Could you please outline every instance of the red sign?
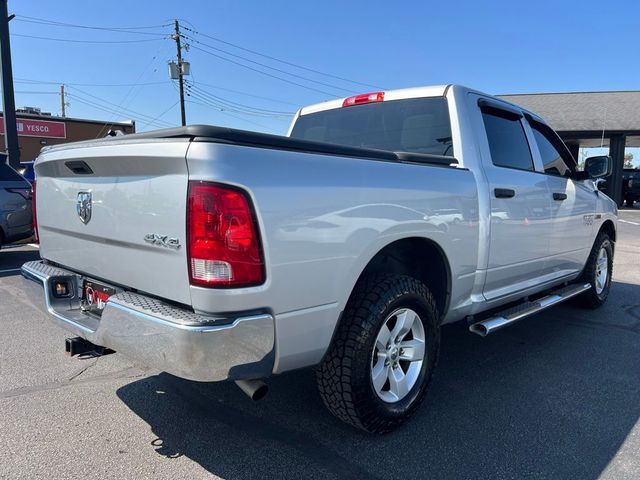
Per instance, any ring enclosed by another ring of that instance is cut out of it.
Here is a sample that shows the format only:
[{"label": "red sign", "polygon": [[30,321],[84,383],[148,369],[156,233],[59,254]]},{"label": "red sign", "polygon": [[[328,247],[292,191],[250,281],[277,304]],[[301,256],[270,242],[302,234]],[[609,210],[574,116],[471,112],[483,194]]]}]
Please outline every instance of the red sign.
[{"label": "red sign", "polygon": [[[66,124],[63,122],[17,118],[17,129],[19,137],[20,136],[54,138],[66,138]],[[4,135],[4,121],[0,121],[0,134]]]}]

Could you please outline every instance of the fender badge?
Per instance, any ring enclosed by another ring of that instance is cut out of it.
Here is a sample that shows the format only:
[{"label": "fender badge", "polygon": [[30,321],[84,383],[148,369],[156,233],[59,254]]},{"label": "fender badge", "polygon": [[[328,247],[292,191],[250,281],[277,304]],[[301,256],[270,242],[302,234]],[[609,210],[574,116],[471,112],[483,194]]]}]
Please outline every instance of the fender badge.
[{"label": "fender badge", "polygon": [[181,248],[180,242],[178,238],[173,238],[166,235],[162,235],[151,233],[145,235],[144,240],[147,243],[177,250]]}]

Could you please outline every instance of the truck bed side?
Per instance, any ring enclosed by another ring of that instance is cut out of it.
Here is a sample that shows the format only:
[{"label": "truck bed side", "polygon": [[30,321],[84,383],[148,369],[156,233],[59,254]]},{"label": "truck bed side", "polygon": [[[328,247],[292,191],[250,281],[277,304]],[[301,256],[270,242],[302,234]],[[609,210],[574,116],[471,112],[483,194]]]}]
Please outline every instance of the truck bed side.
[{"label": "truck bed side", "polygon": [[236,311],[251,308],[268,307],[275,314],[279,364],[277,370],[313,364],[319,360],[330,341],[336,323],[358,278],[370,260],[381,250],[395,241],[410,238],[429,239],[438,244],[446,256],[452,273],[451,311],[466,303],[475,278],[478,239],[477,190],[473,175],[465,169],[376,161],[363,161],[355,158],[221,144],[202,140],[191,143],[187,156],[190,179],[228,183],[247,190],[254,202],[259,219],[267,268],[267,282],[262,286],[230,292],[191,286],[191,296],[194,308],[204,310]]},{"label": "truck bed side", "polygon": [[[276,317],[277,355],[275,372],[317,363],[328,346],[336,324],[359,276],[380,250],[394,242],[412,238],[432,241],[444,254],[451,273],[450,316],[455,316],[457,308],[468,304],[477,266],[478,222],[478,193],[473,175],[465,169],[446,166],[456,159],[417,154],[404,154],[330,145],[213,127],[189,127],[49,149],[37,160],[38,208],[42,242],[42,257],[59,265],[120,286],[188,306],[198,313],[215,315],[233,312],[269,311]],[[220,289],[190,286],[186,248],[186,200],[189,181],[216,182],[238,186],[248,192],[257,213],[266,267],[266,283],[255,287]],[[93,219],[85,225],[78,219],[78,192],[91,192],[93,199]],[[148,233],[173,237],[182,248],[170,248],[144,242]],[[83,162],[92,172],[72,172],[69,162]]]}]

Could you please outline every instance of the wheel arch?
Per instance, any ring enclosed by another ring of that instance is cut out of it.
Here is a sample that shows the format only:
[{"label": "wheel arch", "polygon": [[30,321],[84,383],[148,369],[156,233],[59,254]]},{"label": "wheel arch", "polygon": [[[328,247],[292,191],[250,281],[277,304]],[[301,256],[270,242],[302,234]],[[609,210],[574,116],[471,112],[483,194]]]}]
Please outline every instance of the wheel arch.
[{"label": "wheel arch", "polygon": [[349,295],[350,299],[358,282],[366,275],[378,273],[386,273],[411,276],[423,282],[429,289],[434,297],[440,319],[442,319],[448,310],[452,284],[451,268],[445,252],[439,244],[432,240],[424,237],[407,237],[390,242],[379,250],[366,264],[358,276]]},{"label": "wheel arch", "polygon": [[599,232],[598,233],[602,232],[606,233],[613,242],[616,242],[616,229],[612,220],[608,219],[601,225]]}]

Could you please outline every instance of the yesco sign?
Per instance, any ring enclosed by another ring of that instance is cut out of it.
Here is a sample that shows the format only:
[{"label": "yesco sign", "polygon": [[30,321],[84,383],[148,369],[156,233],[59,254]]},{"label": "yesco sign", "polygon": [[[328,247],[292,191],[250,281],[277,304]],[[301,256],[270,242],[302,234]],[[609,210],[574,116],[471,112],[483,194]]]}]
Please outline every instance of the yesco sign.
[{"label": "yesco sign", "polygon": [[[66,138],[66,126],[64,122],[59,122],[39,120],[29,119],[23,119],[17,118],[17,130],[19,136],[37,137],[56,138]],[[4,135],[4,122],[0,120],[0,134]]]}]

